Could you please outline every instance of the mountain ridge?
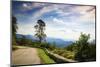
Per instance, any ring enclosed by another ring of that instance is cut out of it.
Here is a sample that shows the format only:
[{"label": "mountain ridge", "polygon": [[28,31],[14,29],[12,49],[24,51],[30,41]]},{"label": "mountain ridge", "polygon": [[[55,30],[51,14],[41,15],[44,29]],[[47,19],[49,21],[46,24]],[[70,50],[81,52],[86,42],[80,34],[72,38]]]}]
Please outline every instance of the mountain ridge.
[{"label": "mountain ridge", "polygon": [[[58,38],[47,37],[46,40],[48,43],[54,44],[54,42],[56,46],[60,47],[64,47],[69,45],[73,43],[73,41],[66,41],[62,39]],[[16,35],[17,38],[22,38],[22,36],[25,36],[26,39],[29,39],[33,41],[36,41],[36,38],[34,36],[30,35],[17,34]]]}]

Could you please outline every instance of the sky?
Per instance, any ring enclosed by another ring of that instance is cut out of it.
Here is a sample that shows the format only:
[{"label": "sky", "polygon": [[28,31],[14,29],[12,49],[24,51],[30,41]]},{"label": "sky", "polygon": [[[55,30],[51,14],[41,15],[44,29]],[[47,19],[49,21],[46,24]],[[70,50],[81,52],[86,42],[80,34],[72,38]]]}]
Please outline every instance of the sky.
[{"label": "sky", "polygon": [[12,4],[12,13],[17,19],[17,23],[18,27],[17,34],[32,35],[34,36],[35,32],[36,33],[34,28],[35,24],[36,26],[37,20],[42,19],[46,24],[46,28],[45,32],[47,36],[47,37],[58,38],[65,40],[78,40],[79,37],[81,32],[85,33],[86,34],[90,34],[91,40],[94,39],[95,39],[95,22],[96,24],[95,19],[95,6],[85,5],[80,5],[64,4],[47,3],[33,2],[27,2],[17,1],[13,1]]}]

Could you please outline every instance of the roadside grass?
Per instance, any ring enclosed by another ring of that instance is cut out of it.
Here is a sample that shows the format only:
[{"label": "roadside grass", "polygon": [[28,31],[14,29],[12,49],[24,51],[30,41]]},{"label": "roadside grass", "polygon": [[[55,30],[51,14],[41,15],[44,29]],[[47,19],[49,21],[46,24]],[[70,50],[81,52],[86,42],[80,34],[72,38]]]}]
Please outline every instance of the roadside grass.
[{"label": "roadside grass", "polygon": [[12,51],[14,51],[20,48],[18,48],[18,47],[13,45],[12,47]]},{"label": "roadside grass", "polygon": [[75,54],[75,52],[69,51],[62,49],[58,49],[60,50],[56,49],[52,51],[54,53],[64,57],[65,58],[74,60]]},{"label": "roadside grass", "polygon": [[55,63],[55,61],[50,58],[50,57],[46,55],[45,51],[42,49],[38,48],[38,54],[40,58],[41,59],[43,64],[48,64]]},{"label": "roadside grass", "polygon": [[24,48],[28,48],[30,47],[23,46],[19,46],[13,45],[12,47],[12,51],[14,51],[18,49]]}]

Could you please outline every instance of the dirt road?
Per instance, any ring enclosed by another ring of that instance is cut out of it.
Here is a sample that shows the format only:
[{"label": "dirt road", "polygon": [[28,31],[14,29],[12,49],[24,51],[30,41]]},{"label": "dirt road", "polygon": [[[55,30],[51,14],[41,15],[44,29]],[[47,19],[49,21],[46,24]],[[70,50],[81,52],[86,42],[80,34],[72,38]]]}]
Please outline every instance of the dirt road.
[{"label": "dirt road", "polygon": [[15,65],[21,65],[34,64],[41,64],[41,62],[37,52],[37,49],[35,48],[23,48],[16,50],[12,52],[12,64]]}]

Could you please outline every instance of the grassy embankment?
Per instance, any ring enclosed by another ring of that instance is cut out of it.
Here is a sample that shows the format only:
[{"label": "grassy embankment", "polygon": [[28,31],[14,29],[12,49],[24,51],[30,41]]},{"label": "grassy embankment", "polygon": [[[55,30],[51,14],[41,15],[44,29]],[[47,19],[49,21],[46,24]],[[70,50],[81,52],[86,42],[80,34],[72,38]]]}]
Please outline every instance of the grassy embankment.
[{"label": "grassy embankment", "polygon": [[43,64],[51,64],[56,62],[53,60],[48,56],[47,56],[43,49],[39,49],[38,47],[38,52],[39,56],[42,61]]},{"label": "grassy embankment", "polygon": [[61,56],[65,58],[74,60],[75,52],[64,50],[66,49],[54,49],[52,52]]}]

